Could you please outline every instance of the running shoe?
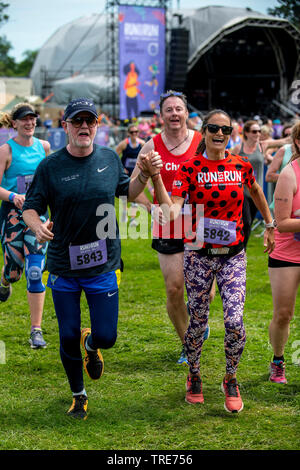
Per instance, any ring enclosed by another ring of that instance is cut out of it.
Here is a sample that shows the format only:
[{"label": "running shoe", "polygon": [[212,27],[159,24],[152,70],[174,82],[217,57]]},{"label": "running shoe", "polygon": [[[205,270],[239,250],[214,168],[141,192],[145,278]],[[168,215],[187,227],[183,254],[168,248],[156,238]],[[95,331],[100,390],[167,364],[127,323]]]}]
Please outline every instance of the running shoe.
[{"label": "running shoe", "polygon": [[86,395],[77,395],[73,397],[73,401],[71,406],[67,413],[70,416],[74,418],[81,419],[85,420],[87,417],[87,410],[88,400]]},{"label": "running shoe", "polygon": [[272,382],[280,384],[286,384],[287,380],[285,376],[285,363],[282,361],[275,361],[270,363],[270,376],[269,380]]},{"label": "running shoe", "polygon": [[12,287],[10,283],[8,286],[4,286],[1,281],[0,283],[0,301],[3,302],[7,301],[10,296],[11,296],[12,292]]},{"label": "running shoe", "polygon": [[183,345],[181,354],[177,362],[177,364],[182,364],[189,365],[186,354],[184,346]]},{"label": "running shoe", "polygon": [[208,339],[210,335],[210,329],[209,325],[207,325],[204,335],[204,341]]},{"label": "running shoe", "polygon": [[30,335],[29,342],[32,349],[34,349],[45,348],[47,344],[43,337],[42,330],[39,328],[34,328]]},{"label": "running shoe", "polygon": [[187,378],[186,386],[186,390],[185,401],[190,404],[195,404],[204,403],[204,399],[202,391],[202,381],[200,377],[198,376],[192,376],[189,374]]},{"label": "running shoe", "polygon": [[238,413],[243,410],[243,403],[242,398],[241,398],[237,381],[234,377],[228,381],[227,382],[224,377],[221,387],[222,390],[225,395],[225,400],[224,407],[227,412],[232,413]]},{"label": "running shoe", "polygon": [[84,368],[87,374],[90,378],[94,380],[98,380],[102,376],[104,369],[104,363],[100,348],[95,351],[88,351],[85,345],[87,338],[91,333],[90,328],[86,328],[81,330],[81,344],[84,349],[85,353],[84,362]]}]

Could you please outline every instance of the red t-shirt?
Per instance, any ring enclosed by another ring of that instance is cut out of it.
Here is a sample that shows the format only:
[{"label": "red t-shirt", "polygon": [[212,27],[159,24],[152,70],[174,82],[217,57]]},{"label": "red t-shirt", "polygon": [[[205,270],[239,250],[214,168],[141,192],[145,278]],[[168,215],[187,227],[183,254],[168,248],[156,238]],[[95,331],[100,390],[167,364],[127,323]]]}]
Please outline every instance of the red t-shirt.
[{"label": "red t-shirt", "polygon": [[172,195],[184,198],[188,196],[191,209],[190,225],[186,224],[184,241],[188,242],[195,239],[195,235],[198,228],[198,237],[204,242],[202,247],[217,247],[237,245],[244,240],[242,212],[244,196],[244,184],[251,188],[255,181],[253,168],[247,157],[233,156],[227,152],[224,160],[209,160],[200,154],[180,166],[173,183]]},{"label": "red t-shirt", "polygon": [[[169,152],[162,139],[161,134],[157,134],[153,139],[155,151],[159,153],[163,162],[163,167],[160,172],[165,187],[169,194],[171,194],[173,181],[178,169],[182,163],[187,161],[195,156],[196,151],[202,137],[199,132],[195,131],[190,145],[186,152],[180,155],[175,155]],[[182,238],[182,230],[180,230],[180,223],[176,222],[176,228],[173,221],[162,226],[157,223],[154,219],[153,224],[153,236],[157,238]],[[158,204],[156,197],[154,192],[153,203]]]}]

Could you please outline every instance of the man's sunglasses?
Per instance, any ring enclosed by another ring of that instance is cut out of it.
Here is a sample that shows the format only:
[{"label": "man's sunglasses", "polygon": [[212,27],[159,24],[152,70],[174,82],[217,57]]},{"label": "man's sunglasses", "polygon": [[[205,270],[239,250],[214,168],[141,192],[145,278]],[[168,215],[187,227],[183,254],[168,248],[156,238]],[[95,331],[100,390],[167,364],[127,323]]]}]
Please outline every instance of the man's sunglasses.
[{"label": "man's sunglasses", "polygon": [[136,134],[139,132],[137,131],[129,131],[129,134]]},{"label": "man's sunglasses", "polygon": [[170,91],[172,92],[167,92],[160,95],[160,100],[165,99],[171,96],[177,96],[182,97],[183,95],[183,93],[182,92]]},{"label": "man's sunglasses", "polygon": [[216,124],[208,124],[204,126],[204,130],[205,129],[207,128],[210,133],[215,134],[221,129],[223,135],[229,135],[232,133],[233,129],[233,127],[224,125],[225,126],[220,126]]},{"label": "man's sunglasses", "polygon": [[80,128],[85,121],[89,128],[90,127],[95,127],[97,124],[97,120],[95,117],[91,116],[89,117],[75,117],[71,119],[66,121],[67,122],[71,123],[75,128]]}]

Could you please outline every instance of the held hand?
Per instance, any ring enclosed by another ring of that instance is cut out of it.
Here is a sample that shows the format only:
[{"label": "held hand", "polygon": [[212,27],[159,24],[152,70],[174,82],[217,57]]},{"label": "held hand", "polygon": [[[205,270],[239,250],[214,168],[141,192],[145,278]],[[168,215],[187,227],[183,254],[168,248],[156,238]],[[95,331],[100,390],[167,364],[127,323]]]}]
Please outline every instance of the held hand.
[{"label": "held hand", "polygon": [[162,209],[157,205],[152,205],[151,212],[153,220],[159,223],[159,225],[163,226],[164,225],[167,223],[167,219],[164,217]]},{"label": "held hand", "polygon": [[24,195],[16,194],[13,200],[14,205],[19,209],[22,209],[25,199],[25,197]]},{"label": "held hand", "polygon": [[147,156],[144,154],[140,154],[137,160],[137,165],[138,167],[144,175],[148,177],[149,176],[148,167]]},{"label": "held hand", "polygon": [[158,152],[152,151],[152,155],[150,155],[151,163],[154,166],[158,169],[161,169],[163,167],[163,163],[161,157]]},{"label": "held hand", "polygon": [[264,233],[264,248],[265,246],[264,253],[268,252],[266,253],[270,254],[273,251],[275,247],[274,234],[274,229],[266,229]]},{"label": "held hand", "polygon": [[48,241],[51,241],[54,237],[54,235],[52,231],[53,226],[53,222],[49,221],[49,218],[46,222],[42,223],[41,224],[38,228],[35,233],[37,241],[40,243],[44,243]]},{"label": "held hand", "polygon": [[153,150],[152,150],[147,154],[141,154],[139,157],[137,164],[140,170],[147,176],[152,176],[155,174],[159,173],[160,169],[163,165],[162,160],[159,154]]}]

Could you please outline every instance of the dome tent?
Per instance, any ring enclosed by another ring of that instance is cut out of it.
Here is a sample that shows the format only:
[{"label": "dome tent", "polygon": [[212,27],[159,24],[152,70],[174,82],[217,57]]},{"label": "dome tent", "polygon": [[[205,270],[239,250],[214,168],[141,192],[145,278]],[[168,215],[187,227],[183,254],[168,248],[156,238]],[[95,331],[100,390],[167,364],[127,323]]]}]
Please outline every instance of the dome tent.
[{"label": "dome tent", "polygon": [[[34,92],[44,97],[53,90],[53,85],[57,90],[57,95],[55,98],[58,104],[65,104],[70,96],[74,93],[74,88],[82,92],[86,92],[90,91],[92,95],[99,97],[98,90],[103,90],[103,83],[108,80],[105,78],[106,68],[106,54],[107,48],[105,16],[96,14],[86,17],[82,17],[66,24],[58,29],[46,42],[39,51],[30,75],[32,79],[33,83]],[[74,86],[71,85],[73,80]]]}]

